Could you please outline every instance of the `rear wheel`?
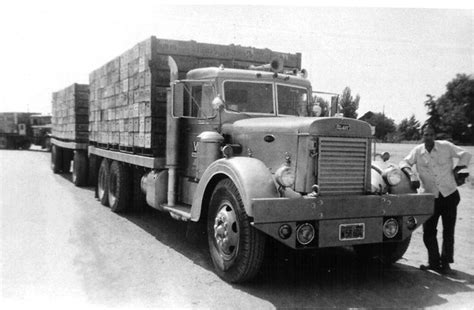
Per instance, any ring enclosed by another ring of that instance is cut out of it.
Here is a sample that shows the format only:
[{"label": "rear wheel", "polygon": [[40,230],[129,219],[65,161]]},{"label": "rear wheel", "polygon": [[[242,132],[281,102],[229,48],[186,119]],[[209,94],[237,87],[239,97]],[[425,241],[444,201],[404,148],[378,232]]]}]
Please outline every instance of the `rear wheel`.
[{"label": "rear wheel", "polygon": [[62,165],[62,149],[55,145],[53,145],[51,149],[51,168],[53,172],[53,173],[57,174],[61,171]]},{"label": "rear wheel", "polygon": [[85,186],[87,183],[88,162],[87,158],[87,154],[83,151],[75,151],[74,154],[74,161],[72,178],[73,182],[76,186]]},{"label": "rear wheel", "polygon": [[130,169],[126,166],[116,161],[113,161],[110,167],[110,172],[108,186],[109,186],[108,195],[109,204],[112,211],[117,213],[122,212],[126,210],[130,202],[130,198],[132,186]]},{"label": "rear wheel", "polygon": [[62,152],[62,169],[61,169],[63,173],[70,173],[71,171],[71,162],[73,159],[73,151],[69,149],[63,149]]},{"label": "rear wheel", "polygon": [[357,245],[353,247],[358,257],[365,261],[373,260],[374,259],[386,265],[390,265],[394,263],[403,257],[409,246],[411,238],[411,236],[400,242],[381,243],[371,244]]},{"label": "rear wheel", "polygon": [[249,218],[245,211],[241,197],[234,183],[230,179],[225,179],[218,183],[211,197],[209,208],[207,225],[208,241],[211,257],[217,273],[220,277],[229,282],[236,283],[248,280],[255,276],[259,270],[263,260],[265,243],[265,236],[260,232],[251,226]]},{"label": "rear wheel", "polygon": [[108,190],[109,168],[110,170],[109,162],[107,159],[103,159],[100,166],[98,176],[97,192],[98,198],[101,204],[105,206],[108,206]]}]

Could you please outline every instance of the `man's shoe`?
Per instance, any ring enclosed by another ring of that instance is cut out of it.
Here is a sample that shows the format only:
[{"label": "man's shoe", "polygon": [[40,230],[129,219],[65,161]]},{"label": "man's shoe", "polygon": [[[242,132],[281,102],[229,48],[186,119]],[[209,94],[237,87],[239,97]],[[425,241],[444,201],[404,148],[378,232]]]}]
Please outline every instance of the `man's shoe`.
[{"label": "man's shoe", "polygon": [[433,265],[427,264],[429,265],[420,265],[419,269],[425,271],[432,270],[436,272],[441,273],[441,267],[439,266]]},{"label": "man's shoe", "polygon": [[450,265],[447,262],[446,264],[442,264],[440,269],[440,273],[446,275],[451,275],[455,274],[455,271],[451,269]]}]

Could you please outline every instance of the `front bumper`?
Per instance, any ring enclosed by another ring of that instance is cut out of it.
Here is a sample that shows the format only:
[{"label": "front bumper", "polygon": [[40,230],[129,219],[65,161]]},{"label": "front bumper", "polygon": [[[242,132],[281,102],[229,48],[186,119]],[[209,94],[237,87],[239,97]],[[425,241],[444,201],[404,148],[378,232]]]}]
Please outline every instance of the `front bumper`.
[{"label": "front bumper", "polygon": [[[311,198],[286,198],[252,199],[252,214],[254,227],[271,236],[292,248],[312,248],[398,241],[403,240],[410,236],[414,229],[424,223],[433,213],[434,207],[434,196],[430,194],[402,194],[398,195],[386,195],[380,196],[376,195],[354,196],[334,196]],[[315,226],[316,234],[313,242],[304,246],[297,241],[295,233],[298,227],[306,222]],[[353,240],[344,239],[341,235],[341,226],[358,223],[364,225],[364,237]],[[400,226],[398,235],[392,239],[385,238],[383,232],[383,224],[387,218],[393,218],[397,220]],[[293,233],[286,239],[280,238],[278,230],[284,224],[289,225]],[[414,217],[417,223],[415,228],[410,230],[407,226],[407,222],[410,217]]]}]

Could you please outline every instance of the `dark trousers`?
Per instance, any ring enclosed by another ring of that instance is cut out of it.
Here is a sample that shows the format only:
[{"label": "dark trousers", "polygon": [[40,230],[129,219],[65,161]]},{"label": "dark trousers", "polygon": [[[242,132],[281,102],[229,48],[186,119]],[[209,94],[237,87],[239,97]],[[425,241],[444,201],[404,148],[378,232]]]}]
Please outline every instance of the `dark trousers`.
[{"label": "dark trousers", "polygon": [[[440,264],[444,264],[453,263],[454,243],[454,235],[457,212],[457,206],[460,201],[460,196],[457,190],[447,197],[443,197],[440,192],[438,199],[437,197],[435,200],[434,214],[424,223],[423,228],[424,233],[423,238],[424,243],[428,251],[428,262],[430,265],[437,266]],[[439,217],[441,217],[443,226],[443,239],[441,255],[440,256],[437,239],[437,228]]]}]

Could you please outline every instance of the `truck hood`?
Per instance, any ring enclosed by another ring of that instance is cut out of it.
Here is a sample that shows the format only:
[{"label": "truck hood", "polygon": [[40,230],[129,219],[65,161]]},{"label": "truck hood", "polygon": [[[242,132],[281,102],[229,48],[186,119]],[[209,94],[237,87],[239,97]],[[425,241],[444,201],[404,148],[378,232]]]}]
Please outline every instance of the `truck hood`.
[{"label": "truck hood", "polygon": [[371,137],[371,129],[368,123],[354,119],[348,118],[324,117],[326,118],[308,117],[280,117],[268,118],[252,118],[235,121],[233,124],[224,124],[222,129],[224,134],[232,135],[238,132],[238,135],[262,132],[275,134],[279,133],[294,134],[300,134],[328,136],[355,137]]}]

